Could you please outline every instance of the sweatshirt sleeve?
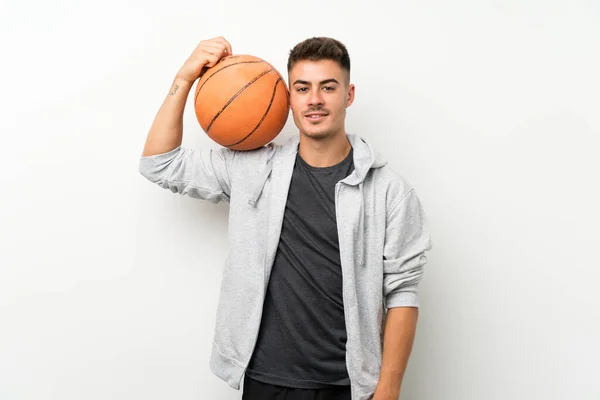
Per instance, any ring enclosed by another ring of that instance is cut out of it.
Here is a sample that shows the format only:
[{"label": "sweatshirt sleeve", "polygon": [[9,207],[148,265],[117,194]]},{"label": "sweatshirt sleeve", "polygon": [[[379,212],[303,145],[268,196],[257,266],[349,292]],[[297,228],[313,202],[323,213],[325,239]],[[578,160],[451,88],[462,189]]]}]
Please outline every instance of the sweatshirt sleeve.
[{"label": "sweatshirt sleeve", "polygon": [[198,150],[179,147],[166,153],[149,156],[142,156],[139,165],[139,172],[150,181],[175,193],[209,201],[213,203],[224,201],[228,202],[230,195],[230,180],[227,160],[231,155],[232,150],[223,148],[219,149],[206,149]]},{"label": "sweatshirt sleeve", "polygon": [[426,252],[432,248],[426,214],[413,188],[388,211],[384,249],[384,262],[383,292],[385,300],[386,308],[401,307],[418,307],[418,284],[421,280],[423,273],[423,268],[427,261]]}]

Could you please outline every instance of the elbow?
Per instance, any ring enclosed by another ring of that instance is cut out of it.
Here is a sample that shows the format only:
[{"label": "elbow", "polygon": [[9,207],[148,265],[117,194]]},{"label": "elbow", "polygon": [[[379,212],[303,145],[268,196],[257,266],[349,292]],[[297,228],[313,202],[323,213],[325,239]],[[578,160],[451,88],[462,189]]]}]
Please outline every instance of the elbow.
[{"label": "elbow", "polygon": [[139,174],[141,175],[148,180],[152,182],[157,183],[158,179],[157,180],[157,175],[153,170],[152,165],[148,160],[148,159],[142,156],[139,162],[138,169]]}]

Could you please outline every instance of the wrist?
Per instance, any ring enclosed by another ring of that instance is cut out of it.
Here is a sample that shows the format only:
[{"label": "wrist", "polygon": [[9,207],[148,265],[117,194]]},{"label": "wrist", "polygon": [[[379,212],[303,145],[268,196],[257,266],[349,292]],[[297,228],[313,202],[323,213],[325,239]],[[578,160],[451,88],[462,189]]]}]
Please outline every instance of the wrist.
[{"label": "wrist", "polygon": [[191,81],[191,82],[187,79],[178,74],[177,74],[174,79],[173,84],[177,84],[179,87],[184,88],[190,88],[193,86],[194,82],[195,81]]}]

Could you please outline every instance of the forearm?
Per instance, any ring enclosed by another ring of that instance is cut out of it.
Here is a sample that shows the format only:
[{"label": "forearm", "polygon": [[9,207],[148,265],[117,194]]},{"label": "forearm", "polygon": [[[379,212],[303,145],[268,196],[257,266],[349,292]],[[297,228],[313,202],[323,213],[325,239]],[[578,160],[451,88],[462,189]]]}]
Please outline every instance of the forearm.
[{"label": "forearm", "polygon": [[384,337],[382,363],[377,391],[381,393],[387,393],[389,397],[397,399],[400,393],[401,385],[412,349],[415,335],[418,316],[418,308],[412,307],[398,307],[389,309],[387,313],[384,329]]},{"label": "forearm", "polygon": [[164,153],[172,150],[181,145],[183,132],[183,116],[187,98],[193,84],[176,76],[167,96],[156,115],[148,134],[146,140],[142,156],[147,156]]}]

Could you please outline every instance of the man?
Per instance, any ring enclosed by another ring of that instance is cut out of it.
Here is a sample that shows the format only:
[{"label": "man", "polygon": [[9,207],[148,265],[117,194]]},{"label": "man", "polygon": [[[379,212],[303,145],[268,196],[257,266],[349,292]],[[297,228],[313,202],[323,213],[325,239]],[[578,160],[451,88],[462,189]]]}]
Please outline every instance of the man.
[{"label": "man", "polygon": [[288,69],[291,109],[300,134],[281,145],[270,144],[257,150],[241,152],[223,148],[197,151],[182,148],[182,117],[188,93],[205,68],[215,65],[224,55],[233,54],[231,45],[221,37],[201,42],[177,74],[172,87],[150,129],[140,163],[140,172],[148,179],[171,191],[214,202],[230,202],[229,238],[230,250],[224,270],[210,365],[213,372],[237,390],[244,379],[242,400],[297,399],[391,400],[399,398],[402,380],[412,347],[418,315],[417,287],[431,246],[426,217],[414,189],[388,167],[380,155],[360,137],[345,133],[346,108],[353,103],[356,88],[350,82],[350,59],[344,44],[330,38],[311,38],[295,46],[289,54]]}]

